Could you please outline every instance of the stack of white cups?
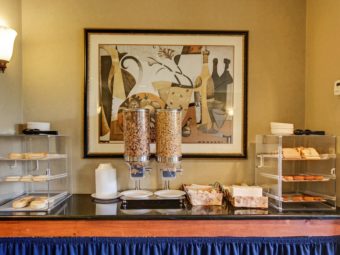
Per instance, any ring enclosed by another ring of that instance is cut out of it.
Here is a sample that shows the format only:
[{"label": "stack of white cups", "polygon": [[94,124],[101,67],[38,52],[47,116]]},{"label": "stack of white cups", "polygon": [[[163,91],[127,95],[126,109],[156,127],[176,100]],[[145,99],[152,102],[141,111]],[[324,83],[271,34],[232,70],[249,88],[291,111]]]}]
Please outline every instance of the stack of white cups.
[{"label": "stack of white cups", "polygon": [[99,165],[97,169],[95,171],[95,175],[96,193],[92,195],[96,198],[101,199],[112,199],[116,197],[117,197],[117,184],[116,169],[112,167],[113,166],[109,163],[104,163]]}]

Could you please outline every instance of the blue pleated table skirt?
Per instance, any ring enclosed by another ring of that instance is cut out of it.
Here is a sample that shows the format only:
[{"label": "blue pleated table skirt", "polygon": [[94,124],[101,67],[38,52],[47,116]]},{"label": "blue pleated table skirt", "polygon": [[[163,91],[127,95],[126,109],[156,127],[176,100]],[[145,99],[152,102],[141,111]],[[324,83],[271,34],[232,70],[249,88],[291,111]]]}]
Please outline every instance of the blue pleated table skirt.
[{"label": "blue pleated table skirt", "polygon": [[310,237],[260,238],[234,238],[230,237],[200,238],[195,237],[175,238],[116,238],[112,237],[64,238],[0,238],[0,255],[26,255],[30,254],[39,255],[59,255],[64,254],[79,255],[109,254],[118,255],[133,255],[138,254],[149,255],[210,255],[248,255],[252,254],[271,255],[331,255],[333,254],[340,255],[340,236],[332,237]]}]

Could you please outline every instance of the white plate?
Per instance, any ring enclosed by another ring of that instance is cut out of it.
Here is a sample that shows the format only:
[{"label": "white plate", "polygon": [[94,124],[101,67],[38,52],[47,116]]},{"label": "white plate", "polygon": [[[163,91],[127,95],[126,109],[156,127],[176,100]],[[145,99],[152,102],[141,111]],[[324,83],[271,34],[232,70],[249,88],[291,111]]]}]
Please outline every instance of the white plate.
[{"label": "white plate", "polygon": [[158,190],[160,191],[156,191],[154,194],[160,197],[165,198],[177,198],[182,196],[186,194],[184,191],[178,190]]},{"label": "white plate", "polygon": [[155,210],[161,214],[179,214],[177,213],[182,212],[185,210],[183,209],[156,209],[158,210]]},{"label": "white plate", "polygon": [[94,194],[91,194],[91,198],[92,197],[96,199],[105,200],[110,200],[118,198],[123,194],[119,193],[105,194],[99,194],[97,195],[96,193],[92,193]]},{"label": "white plate", "polygon": [[151,209],[121,209],[120,211],[124,213],[124,214],[133,215],[139,215],[148,213],[152,211]]},{"label": "white plate", "polygon": [[128,191],[123,191],[121,194],[124,196],[131,198],[145,198],[153,195],[153,193],[149,191],[143,190],[126,190]]}]

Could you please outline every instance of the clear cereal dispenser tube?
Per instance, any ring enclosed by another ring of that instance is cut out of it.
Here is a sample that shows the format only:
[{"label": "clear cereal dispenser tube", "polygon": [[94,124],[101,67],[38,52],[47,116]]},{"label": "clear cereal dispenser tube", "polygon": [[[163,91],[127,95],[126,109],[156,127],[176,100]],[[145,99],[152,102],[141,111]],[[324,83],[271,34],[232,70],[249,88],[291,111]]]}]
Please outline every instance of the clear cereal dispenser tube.
[{"label": "clear cereal dispenser tube", "polygon": [[150,114],[148,109],[135,108],[133,109],[123,109],[123,125],[124,147],[124,161],[129,165],[130,175],[131,179],[135,181],[135,189],[140,189],[140,180],[144,177],[146,169],[148,171],[147,165],[149,161],[150,151]]},{"label": "clear cereal dispenser tube", "polygon": [[176,178],[176,173],[182,171],[181,166],[182,153],[181,149],[182,137],[182,118],[180,109],[160,109],[156,111],[156,156],[159,168],[162,174],[162,177],[165,182],[164,185],[164,189],[170,189],[169,184],[170,179]]}]

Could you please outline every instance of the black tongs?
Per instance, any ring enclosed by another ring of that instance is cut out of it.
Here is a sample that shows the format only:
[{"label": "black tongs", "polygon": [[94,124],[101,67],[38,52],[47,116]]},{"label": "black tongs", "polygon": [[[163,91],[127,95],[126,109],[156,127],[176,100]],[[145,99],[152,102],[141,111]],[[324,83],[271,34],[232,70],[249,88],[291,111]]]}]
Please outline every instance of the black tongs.
[{"label": "black tongs", "polygon": [[42,134],[53,135],[58,135],[58,131],[42,131],[38,129],[25,129],[21,132],[23,132],[23,134],[30,135],[38,135]]},{"label": "black tongs", "polygon": [[300,129],[296,129],[295,131],[294,129],[294,134],[297,135],[325,135],[325,131],[313,131],[308,129],[304,130]]}]

